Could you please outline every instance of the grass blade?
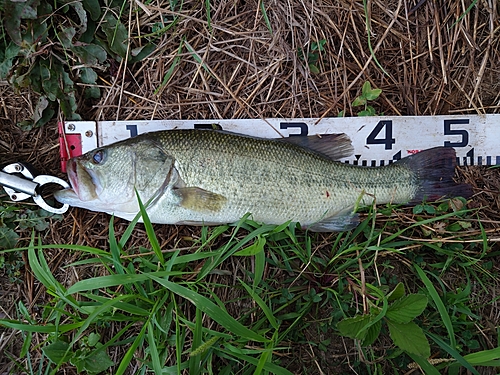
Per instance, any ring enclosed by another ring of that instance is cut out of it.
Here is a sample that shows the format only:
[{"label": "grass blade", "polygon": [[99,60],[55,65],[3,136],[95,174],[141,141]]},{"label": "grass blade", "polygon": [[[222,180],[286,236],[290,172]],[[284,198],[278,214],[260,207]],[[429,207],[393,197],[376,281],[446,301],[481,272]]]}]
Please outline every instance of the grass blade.
[{"label": "grass blade", "polygon": [[426,334],[434,341],[444,350],[450,354],[457,362],[468,370],[474,375],[480,375],[479,372],[474,369],[470,363],[468,363],[466,359],[462,356],[460,354],[454,347],[452,347],[439,337],[431,333],[427,332]]},{"label": "grass blade", "polygon": [[0,326],[2,326],[13,329],[26,332],[51,333],[57,332],[62,333],[68,332],[78,328],[84,323],[82,322],[74,323],[62,325],[57,326],[52,324],[40,325],[27,324],[12,320],[2,319],[0,321]]},{"label": "grass blade", "polygon": [[150,321],[149,321],[147,325],[147,339],[149,346],[150,355],[153,367],[153,370],[156,375],[162,375],[162,367],[160,362],[158,350],[156,345],[156,341],[154,335],[153,326]]},{"label": "grass blade", "polygon": [[126,273],[121,263],[121,250],[124,246],[122,244],[117,242],[114,230],[113,222],[114,220],[114,216],[111,216],[109,224],[108,237],[109,244],[110,248],[110,252],[112,257],[113,263],[115,270],[118,274],[122,275]]},{"label": "grass blade", "polygon": [[500,347],[496,347],[498,348],[488,350],[484,350],[479,352],[473,353],[463,356],[464,359],[469,363],[473,365],[484,366],[493,366],[497,367],[500,366]]},{"label": "grass blade", "polygon": [[139,205],[142,218],[146,231],[149,242],[151,245],[153,250],[161,264],[163,266],[165,261],[162,253],[161,248],[155,233],[151,222],[148,216],[146,209],[141,200],[138,192],[135,190],[136,195]]},{"label": "grass blade", "polygon": [[[293,373],[286,369],[282,367],[272,363],[266,362],[263,367],[264,370],[269,371],[274,374],[281,375],[293,375]],[[229,354],[231,360],[234,355],[241,360],[252,364],[258,366],[260,360],[251,356],[240,353],[236,353],[233,351],[223,351],[223,353]]]},{"label": "grass blade", "polygon": [[452,323],[450,317],[444,304],[433,284],[422,269],[416,264],[414,264],[416,271],[426,287],[437,308],[443,322],[447,330],[450,341],[450,345],[453,349],[457,347]]},{"label": "grass blade", "polygon": [[199,309],[230,332],[249,340],[260,342],[267,342],[267,339],[251,330],[240,323],[232,317],[224,310],[220,308],[207,298],[187,288],[175,283],[161,279],[155,276],[147,275],[161,285],[162,285],[172,292],[192,302]]},{"label": "grass blade", "polygon": [[141,330],[130,347],[127,351],[122,360],[114,375],[123,375],[127,369],[134,355],[136,349],[143,343],[147,326],[147,324],[144,324],[141,329]]},{"label": "grass blade", "polygon": [[246,290],[249,295],[250,295],[263,311],[270,323],[273,327],[275,330],[279,329],[279,325],[271,310],[268,306],[256,292],[255,289],[253,289],[241,280],[239,280],[242,285]]},{"label": "grass blade", "polygon": [[260,0],[259,3],[259,7],[261,11],[264,18],[264,20],[269,31],[271,35],[273,35],[273,31],[268,15],[264,4],[264,0]]},{"label": "grass blade", "polygon": [[201,355],[199,354],[193,355],[196,351],[202,344],[202,311],[197,307],[195,318],[195,327],[193,333],[193,339],[191,347],[191,353],[189,361],[189,374],[195,375],[200,373],[200,363]]},{"label": "grass blade", "polygon": [[177,276],[185,274],[185,272],[177,271],[160,271],[144,274],[137,274],[115,275],[95,277],[90,279],[86,279],[78,282],[73,285],[67,290],[67,294],[72,294],[84,291],[88,291],[103,288],[140,282],[150,279],[151,276],[155,277]]}]

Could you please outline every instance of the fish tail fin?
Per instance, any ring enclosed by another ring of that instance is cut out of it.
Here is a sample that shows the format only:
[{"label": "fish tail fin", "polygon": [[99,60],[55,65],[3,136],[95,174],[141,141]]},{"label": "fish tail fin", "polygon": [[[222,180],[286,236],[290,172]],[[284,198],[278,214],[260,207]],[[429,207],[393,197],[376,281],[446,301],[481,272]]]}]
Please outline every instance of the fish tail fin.
[{"label": "fish tail fin", "polygon": [[424,201],[435,201],[444,197],[459,197],[469,198],[472,194],[472,189],[470,185],[457,183],[453,180],[457,164],[455,149],[448,147],[437,147],[428,149],[400,160],[396,163],[405,165],[415,173],[419,187],[415,197],[408,203],[413,204],[420,203]]}]

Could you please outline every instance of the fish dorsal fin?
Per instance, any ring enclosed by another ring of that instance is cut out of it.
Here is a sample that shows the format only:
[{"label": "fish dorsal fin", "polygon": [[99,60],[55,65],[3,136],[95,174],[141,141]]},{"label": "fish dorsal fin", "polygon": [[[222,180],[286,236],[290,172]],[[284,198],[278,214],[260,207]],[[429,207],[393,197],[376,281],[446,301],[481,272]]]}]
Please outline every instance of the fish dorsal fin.
[{"label": "fish dorsal fin", "polygon": [[333,160],[338,160],[353,154],[354,150],[349,137],[343,133],[338,134],[330,134],[306,136],[292,136],[280,139],[282,141],[294,144],[303,147],[321,154]]},{"label": "fish dorsal fin", "polygon": [[201,212],[219,212],[227,201],[227,198],[219,194],[215,193],[196,187],[182,187],[174,189],[174,194],[180,198],[180,202],[179,205],[184,208],[194,211]]}]

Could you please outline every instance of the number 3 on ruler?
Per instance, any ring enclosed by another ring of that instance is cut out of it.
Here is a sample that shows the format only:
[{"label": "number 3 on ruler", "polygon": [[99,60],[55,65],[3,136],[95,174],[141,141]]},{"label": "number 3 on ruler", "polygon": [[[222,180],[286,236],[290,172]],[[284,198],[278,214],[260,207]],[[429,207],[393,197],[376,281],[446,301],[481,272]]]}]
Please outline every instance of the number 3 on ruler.
[{"label": "number 3 on ruler", "polygon": [[[392,150],[392,145],[396,143],[396,141],[392,135],[392,125],[393,125],[391,120],[380,120],[373,130],[368,136],[366,140],[366,145],[375,144],[381,144],[385,145],[386,150]],[[384,128],[385,128],[385,138],[377,138]]]}]

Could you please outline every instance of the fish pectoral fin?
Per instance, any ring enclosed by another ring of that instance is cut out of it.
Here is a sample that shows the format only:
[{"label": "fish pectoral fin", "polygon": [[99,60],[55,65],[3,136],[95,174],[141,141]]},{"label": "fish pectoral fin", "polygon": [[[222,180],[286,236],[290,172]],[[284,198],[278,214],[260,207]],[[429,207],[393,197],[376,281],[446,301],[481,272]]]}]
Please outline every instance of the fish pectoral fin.
[{"label": "fish pectoral fin", "polygon": [[316,232],[336,232],[347,231],[356,228],[359,224],[360,220],[358,214],[353,212],[351,208],[347,211],[344,211],[340,213],[320,221],[307,226],[303,229],[306,229]]},{"label": "fish pectoral fin", "polygon": [[219,212],[227,201],[227,198],[222,195],[205,190],[198,187],[183,187],[181,188],[174,189],[174,194],[180,198],[180,202],[179,205],[184,208],[195,211],[204,212]]},{"label": "fish pectoral fin", "polygon": [[292,136],[280,139],[280,141],[291,143],[303,147],[321,154],[333,160],[338,160],[352,155],[354,151],[350,138],[344,133],[338,134],[330,134],[306,136]]}]

